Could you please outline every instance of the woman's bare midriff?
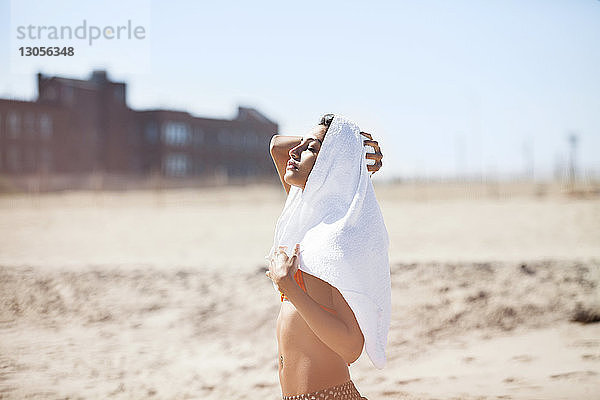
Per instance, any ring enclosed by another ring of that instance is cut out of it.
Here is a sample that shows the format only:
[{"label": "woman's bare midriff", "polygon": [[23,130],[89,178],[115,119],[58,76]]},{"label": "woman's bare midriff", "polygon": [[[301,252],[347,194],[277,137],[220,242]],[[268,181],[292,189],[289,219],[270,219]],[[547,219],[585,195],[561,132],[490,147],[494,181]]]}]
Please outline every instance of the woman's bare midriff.
[{"label": "woman's bare midriff", "polygon": [[[317,337],[298,312],[292,303],[288,301],[282,301],[277,323],[277,329],[279,376],[282,392],[286,396],[312,392],[343,383],[350,379],[349,371],[347,365],[343,359]],[[311,275],[303,273],[304,281],[307,293],[318,303],[329,308],[333,307],[331,292],[332,288],[329,284]]]}]

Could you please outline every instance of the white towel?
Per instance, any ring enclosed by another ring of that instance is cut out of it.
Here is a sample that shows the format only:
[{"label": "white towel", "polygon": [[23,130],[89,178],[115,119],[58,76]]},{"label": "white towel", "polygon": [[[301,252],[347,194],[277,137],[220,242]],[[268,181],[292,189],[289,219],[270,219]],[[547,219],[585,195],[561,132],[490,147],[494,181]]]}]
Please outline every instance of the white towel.
[{"label": "white towel", "polygon": [[280,245],[286,246],[290,257],[296,243],[300,243],[299,269],[324,280],[338,289],[354,313],[365,339],[365,348],[374,366],[380,369],[384,367],[386,360],[385,351],[390,321],[391,301],[390,272],[388,254],[389,238],[367,169],[366,150],[359,127],[353,122],[343,116],[336,114],[326,134],[314,165],[303,190],[295,186],[291,187],[282,212],[276,224],[274,242],[270,254]]}]

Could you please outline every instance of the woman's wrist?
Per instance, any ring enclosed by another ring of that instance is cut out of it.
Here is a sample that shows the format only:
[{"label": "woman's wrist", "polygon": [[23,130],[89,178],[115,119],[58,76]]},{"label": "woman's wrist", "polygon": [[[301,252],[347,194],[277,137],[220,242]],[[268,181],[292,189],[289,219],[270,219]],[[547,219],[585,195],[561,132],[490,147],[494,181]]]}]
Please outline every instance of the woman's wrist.
[{"label": "woman's wrist", "polygon": [[292,287],[297,284],[293,277],[289,275],[285,275],[287,276],[282,277],[275,282],[278,288],[281,293],[287,296],[287,295]]},{"label": "woman's wrist", "polygon": [[281,152],[287,154],[291,148],[295,147],[303,138],[300,136],[275,135],[272,140],[271,145],[272,151]]}]

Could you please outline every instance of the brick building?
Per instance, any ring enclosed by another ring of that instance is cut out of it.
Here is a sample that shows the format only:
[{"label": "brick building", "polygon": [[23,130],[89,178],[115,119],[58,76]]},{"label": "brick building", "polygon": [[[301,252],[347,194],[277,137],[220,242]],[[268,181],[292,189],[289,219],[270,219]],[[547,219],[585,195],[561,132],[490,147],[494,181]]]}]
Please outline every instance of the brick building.
[{"label": "brick building", "polygon": [[32,102],[0,99],[0,173],[11,176],[36,173],[53,174],[83,174],[96,172],[144,176],[157,173],[166,177],[190,177],[267,178],[275,176],[275,170],[268,154],[268,146],[271,136],[277,132],[278,126],[253,108],[239,107],[237,116],[233,120],[196,117],[186,112],[160,109],[144,110],[132,110],[126,104],[126,83],[109,81],[105,71],[93,71],[88,81],[37,74],[38,98]]}]

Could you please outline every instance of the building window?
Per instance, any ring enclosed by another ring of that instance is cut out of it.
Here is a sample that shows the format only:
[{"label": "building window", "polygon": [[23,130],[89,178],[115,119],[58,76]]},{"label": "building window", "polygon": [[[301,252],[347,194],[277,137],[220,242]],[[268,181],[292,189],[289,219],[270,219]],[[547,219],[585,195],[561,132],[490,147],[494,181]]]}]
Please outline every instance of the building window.
[{"label": "building window", "polygon": [[195,160],[194,167],[194,173],[197,175],[201,175],[203,172],[204,166],[201,160]]},{"label": "building window", "polygon": [[166,175],[171,176],[184,176],[188,173],[189,169],[189,160],[186,154],[169,153],[171,154],[167,154],[165,162],[165,171]]},{"label": "building window", "polygon": [[248,131],[244,133],[243,141],[244,139],[244,146],[248,148],[257,148],[258,146],[258,139],[256,135],[253,131]]},{"label": "building window", "polygon": [[174,122],[170,121],[165,123],[164,127],[163,138],[164,142],[168,145],[175,146],[184,146],[189,144],[191,140],[191,136],[190,131],[188,124],[179,122]]},{"label": "building window", "polygon": [[36,159],[35,148],[31,147],[28,147],[22,150],[24,150],[24,159],[23,168],[26,172],[30,172],[36,169]]},{"label": "building window", "polygon": [[158,128],[157,123],[153,121],[150,121],[146,123],[144,133],[145,138],[146,142],[152,144],[156,144],[158,141]]},{"label": "building window", "polygon": [[201,147],[204,141],[205,134],[203,130],[201,128],[197,127],[194,130],[194,135],[193,140],[195,148],[196,147]]},{"label": "building window", "polygon": [[30,112],[26,112],[24,116],[24,132],[29,135],[33,136],[35,132],[35,123],[34,114]]},{"label": "building window", "polygon": [[44,113],[39,117],[40,135],[43,139],[51,138],[53,131],[53,122],[52,118],[49,114],[45,113]]},{"label": "building window", "polygon": [[114,96],[116,100],[120,103],[125,103],[125,95],[124,86],[120,85],[114,87]]},{"label": "building window", "polygon": [[15,138],[19,136],[20,126],[20,120],[19,115],[15,112],[12,111],[8,113],[7,118],[8,132],[8,136],[12,138]]},{"label": "building window", "polygon": [[40,169],[43,171],[47,172],[51,170],[52,168],[52,154],[50,150],[46,148],[41,148],[40,151]]},{"label": "building window", "polygon": [[244,141],[243,134],[239,131],[235,130],[233,133],[231,140],[233,147],[238,148],[242,148],[244,145]]},{"label": "building window", "polygon": [[72,104],[74,99],[74,91],[73,87],[69,86],[63,86],[62,89],[62,97],[65,103],[70,104]]},{"label": "building window", "polygon": [[50,86],[45,89],[42,97],[46,100],[52,100],[50,101],[56,100],[57,94],[56,88],[54,86]]},{"label": "building window", "polygon": [[231,143],[231,136],[229,132],[227,130],[223,129],[219,132],[218,136],[218,140],[219,144],[226,146],[230,145]]},{"label": "building window", "polygon": [[8,170],[12,172],[16,172],[19,170],[20,164],[20,155],[19,148],[15,145],[10,145],[7,150],[8,150],[7,155],[7,164]]},{"label": "building window", "polygon": [[258,175],[258,170],[254,164],[250,163],[249,163],[244,166],[244,174],[247,176],[253,176]]}]

